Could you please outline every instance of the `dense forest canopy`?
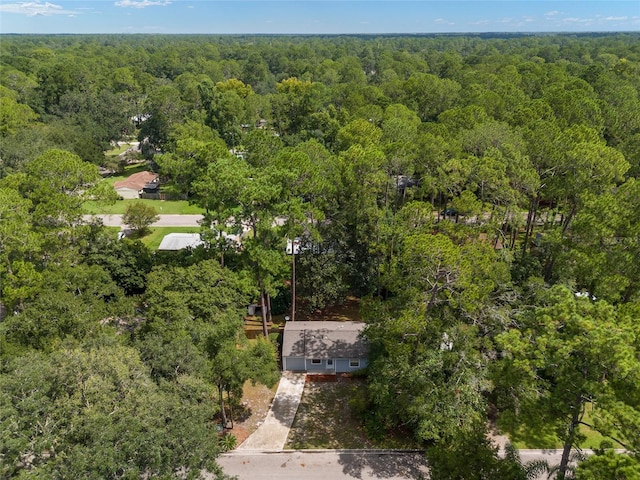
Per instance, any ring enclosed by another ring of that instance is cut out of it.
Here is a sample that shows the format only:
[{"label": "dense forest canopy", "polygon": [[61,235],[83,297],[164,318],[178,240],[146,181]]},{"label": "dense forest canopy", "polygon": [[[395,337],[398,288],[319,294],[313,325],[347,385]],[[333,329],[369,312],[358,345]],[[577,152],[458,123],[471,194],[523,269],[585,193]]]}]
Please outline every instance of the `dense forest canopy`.
[{"label": "dense forest canopy", "polygon": [[[489,411],[509,433],[545,432],[564,446],[558,478],[636,478],[640,471],[640,43],[638,33],[580,35],[233,36],[3,35],[0,47],[0,286],[5,316],[0,325],[0,471],[3,477],[22,476],[104,478],[173,477],[182,469],[197,478],[202,468],[214,472],[218,445],[214,419],[239,398],[244,380],[274,382],[277,373],[273,338],[247,343],[242,330],[242,310],[253,301],[284,310],[291,296],[291,260],[285,253],[286,238],[300,237],[306,246],[297,260],[298,311],[313,311],[341,303],[348,294],[362,298],[371,350],[368,401],[361,418],[373,436],[402,426],[427,446],[432,465],[442,478],[524,478],[522,469],[503,465],[494,458],[467,458],[468,472],[446,460],[469,449],[470,442],[491,450],[484,437]],[[101,182],[98,167],[117,171],[124,166],[103,153],[118,141],[138,138],[149,167],[160,173],[164,189],[204,209],[203,247],[173,255],[152,254],[140,241],[120,240],[101,224],[84,221],[86,200],[114,202],[114,191]],[[569,448],[581,445],[586,425],[631,454],[617,457],[605,449],[571,473]],[[223,235],[244,232],[242,249],[234,248]]]}]

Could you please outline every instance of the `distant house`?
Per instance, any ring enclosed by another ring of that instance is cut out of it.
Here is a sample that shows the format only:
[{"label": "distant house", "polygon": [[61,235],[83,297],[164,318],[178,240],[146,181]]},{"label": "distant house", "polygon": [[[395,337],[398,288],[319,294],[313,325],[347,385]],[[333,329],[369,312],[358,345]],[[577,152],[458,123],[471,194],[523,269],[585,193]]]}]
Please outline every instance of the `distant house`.
[{"label": "distant house", "polygon": [[108,177],[113,175],[116,173],[115,170],[106,168],[101,166],[99,166],[98,169],[99,170],[99,174],[103,177]]},{"label": "distant house", "polygon": [[114,187],[117,193],[124,199],[131,199],[140,198],[140,195],[143,191],[148,190],[150,185],[158,185],[159,179],[159,175],[148,171],[144,171],[133,174],[123,181],[115,182]]},{"label": "distant house", "polygon": [[[164,236],[157,250],[164,250],[175,251],[190,248],[195,248],[205,243],[201,238],[200,233],[170,233]],[[241,244],[240,235],[227,234],[226,232],[222,232],[222,236],[230,246],[238,247]]]},{"label": "distant house", "polygon": [[396,175],[394,179],[397,189],[403,194],[407,189],[421,185],[420,184],[420,180],[409,176],[403,175]]},{"label": "distant house", "polygon": [[283,335],[282,358],[283,370],[296,371],[302,371],[312,373],[344,373],[353,372],[366,367],[368,363],[368,344],[361,334],[365,324],[361,322],[313,321],[288,321],[285,326]]},{"label": "distant house", "polygon": [[175,251],[188,248],[195,248],[200,245],[204,244],[199,233],[171,233],[164,236],[157,250],[164,250]]},{"label": "distant house", "polygon": [[159,186],[160,188],[159,182],[150,182],[152,183],[147,183],[142,189],[144,193],[156,193],[156,195],[159,191]]}]

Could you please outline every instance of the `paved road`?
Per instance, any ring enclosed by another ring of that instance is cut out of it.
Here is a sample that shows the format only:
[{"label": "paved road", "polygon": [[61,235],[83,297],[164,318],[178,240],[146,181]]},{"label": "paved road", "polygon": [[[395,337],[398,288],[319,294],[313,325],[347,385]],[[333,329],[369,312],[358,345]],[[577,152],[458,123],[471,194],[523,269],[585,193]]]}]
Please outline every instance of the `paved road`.
[{"label": "paved road", "polygon": [[257,450],[261,451],[270,450],[281,451],[284,447],[304,390],[306,374],[302,373],[283,372],[278,388],[270,409],[264,421],[253,434],[248,437],[236,450],[240,451]]},{"label": "paved road", "polygon": [[[429,469],[423,452],[383,450],[317,450],[266,452],[253,451],[253,452],[237,450],[220,456],[217,461],[227,475],[237,476],[241,480],[264,480],[276,478],[280,480],[348,480],[352,479],[367,480],[406,480],[429,479]],[[551,466],[560,464],[562,450],[518,450],[523,464],[535,460],[546,460]],[[583,454],[588,455],[592,454],[592,450],[583,450]],[[540,476],[539,480],[546,479],[546,476]]]},{"label": "paved road", "polygon": [[[200,226],[199,221],[204,217],[199,214],[161,214],[159,220],[151,225],[157,227],[196,227]],[[100,218],[105,226],[116,226],[123,227],[122,218],[122,214],[112,214],[108,215],[104,214],[100,214],[96,215],[85,215],[83,220],[89,221],[93,218]]]},{"label": "paved road", "polygon": [[302,480],[330,480],[349,479],[370,480],[383,479],[387,480],[428,479],[428,468],[423,454],[416,452],[347,450],[338,450],[318,451],[309,450],[305,451],[259,452],[247,452],[237,451],[222,455],[217,461],[226,474],[236,476],[241,480]]}]

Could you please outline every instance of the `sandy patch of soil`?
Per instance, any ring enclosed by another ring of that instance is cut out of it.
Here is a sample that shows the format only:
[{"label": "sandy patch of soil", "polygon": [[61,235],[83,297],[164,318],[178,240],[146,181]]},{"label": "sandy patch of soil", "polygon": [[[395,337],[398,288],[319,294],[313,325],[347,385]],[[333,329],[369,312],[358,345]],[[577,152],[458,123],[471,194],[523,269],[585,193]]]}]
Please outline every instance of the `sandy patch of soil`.
[{"label": "sandy patch of soil", "polygon": [[240,409],[234,410],[234,428],[228,432],[237,438],[237,445],[240,445],[248,436],[252,434],[265,419],[277,390],[277,383],[272,389],[260,384],[252,385],[251,382],[246,382],[243,391],[243,396]]}]

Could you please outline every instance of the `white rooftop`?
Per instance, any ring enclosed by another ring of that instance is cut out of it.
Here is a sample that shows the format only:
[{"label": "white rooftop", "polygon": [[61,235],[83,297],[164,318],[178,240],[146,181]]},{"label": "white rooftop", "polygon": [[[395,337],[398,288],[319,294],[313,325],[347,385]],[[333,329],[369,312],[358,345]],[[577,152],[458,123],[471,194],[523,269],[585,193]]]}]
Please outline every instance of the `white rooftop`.
[{"label": "white rooftop", "polygon": [[201,239],[199,233],[172,233],[165,235],[158,248],[158,250],[179,250],[187,248],[194,248],[204,243]]}]

